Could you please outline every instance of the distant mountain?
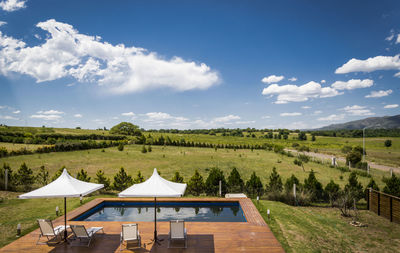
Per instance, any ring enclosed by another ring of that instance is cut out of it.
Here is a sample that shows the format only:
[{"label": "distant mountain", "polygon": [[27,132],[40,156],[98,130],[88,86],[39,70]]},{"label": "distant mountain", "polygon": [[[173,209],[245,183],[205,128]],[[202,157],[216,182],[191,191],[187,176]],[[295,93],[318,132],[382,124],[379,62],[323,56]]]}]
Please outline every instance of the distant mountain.
[{"label": "distant mountain", "polygon": [[334,130],[345,129],[347,130],[362,129],[365,127],[379,129],[396,129],[400,128],[400,115],[395,115],[395,116],[373,117],[363,119],[339,124],[333,124],[317,129],[320,130]]}]

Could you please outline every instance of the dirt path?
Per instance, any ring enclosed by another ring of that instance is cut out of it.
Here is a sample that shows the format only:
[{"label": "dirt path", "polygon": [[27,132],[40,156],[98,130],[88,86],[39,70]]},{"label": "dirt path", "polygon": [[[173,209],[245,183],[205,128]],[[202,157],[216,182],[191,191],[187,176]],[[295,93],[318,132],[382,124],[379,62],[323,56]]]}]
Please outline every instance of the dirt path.
[{"label": "dirt path", "polygon": [[[296,150],[286,149],[285,150],[285,151],[289,151],[293,153],[302,153],[307,155],[313,157],[326,160],[332,160],[330,159],[334,156],[332,155],[325,154],[321,153],[307,152],[300,152]],[[370,167],[373,168],[384,171],[390,171],[392,168],[394,173],[400,173],[400,168],[377,164],[372,162],[369,162]],[[336,157],[337,160],[341,162],[345,163],[346,161],[344,157]]]}]

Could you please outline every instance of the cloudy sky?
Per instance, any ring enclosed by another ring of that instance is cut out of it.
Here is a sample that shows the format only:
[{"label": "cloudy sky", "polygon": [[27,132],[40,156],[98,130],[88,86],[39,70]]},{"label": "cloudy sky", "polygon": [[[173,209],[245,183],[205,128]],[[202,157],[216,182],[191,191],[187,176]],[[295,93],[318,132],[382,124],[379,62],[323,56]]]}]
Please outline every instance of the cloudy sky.
[{"label": "cloudy sky", "polygon": [[0,0],[0,123],[9,125],[98,128],[104,126],[108,128],[122,121],[129,121],[147,129],[170,128],[186,129],[223,127],[228,128],[312,128],[374,116],[396,115],[400,113],[400,2],[396,1],[207,1],[106,1]]}]

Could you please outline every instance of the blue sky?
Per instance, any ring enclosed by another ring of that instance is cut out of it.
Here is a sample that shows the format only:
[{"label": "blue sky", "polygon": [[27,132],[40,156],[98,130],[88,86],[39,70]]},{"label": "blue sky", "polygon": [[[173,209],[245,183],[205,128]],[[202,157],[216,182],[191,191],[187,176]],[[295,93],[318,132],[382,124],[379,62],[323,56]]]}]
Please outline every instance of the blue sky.
[{"label": "blue sky", "polygon": [[146,129],[172,128],[185,129],[224,127],[229,128],[312,128],[369,117],[399,114],[400,50],[400,3],[396,1],[120,1],[102,1],[0,0],[0,123],[10,125],[96,128],[104,126],[108,128],[122,121],[130,121]]}]

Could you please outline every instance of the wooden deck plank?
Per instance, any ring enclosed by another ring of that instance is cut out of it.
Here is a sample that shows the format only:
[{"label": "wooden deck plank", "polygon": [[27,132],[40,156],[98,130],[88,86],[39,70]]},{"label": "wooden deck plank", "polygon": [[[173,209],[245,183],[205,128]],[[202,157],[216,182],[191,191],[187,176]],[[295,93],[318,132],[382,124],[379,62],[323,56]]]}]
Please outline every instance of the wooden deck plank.
[{"label": "wooden deck plank", "polygon": [[[123,251],[124,252],[285,252],[263,219],[250,199],[194,198],[164,198],[159,200],[160,202],[169,201],[182,201],[186,202],[197,201],[222,201],[226,202],[239,201],[240,204],[245,214],[247,222],[186,222],[186,226],[188,233],[188,245],[187,249],[172,248],[167,248],[168,242],[169,222],[157,222],[157,229],[159,238],[164,239],[160,245],[154,246],[151,242],[154,230],[154,222],[138,222],[140,232],[142,239],[142,247]],[[35,245],[37,239],[40,233],[39,229],[32,232],[2,248],[0,252],[109,252],[119,252],[119,245],[121,225],[131,222],[118,222],[112,221],[106,222],[100,221],[68,221],[68,224],[82,224],[87,227],[96,226],[100,226],[104,227],[105,234],[96,236],[89,248],[80,246],[76,246],[76,241],[69,244],[63,243],[51,246],[47,245]],[[125,198],[121,199],[117,198],[104,199],[98,198],[68,213],[66,217],[70,220],[104,201],[151,201],[154,199],[148,198]],[[55,225],[62,224],[64,217],[60,217],[53,221]]]}]

